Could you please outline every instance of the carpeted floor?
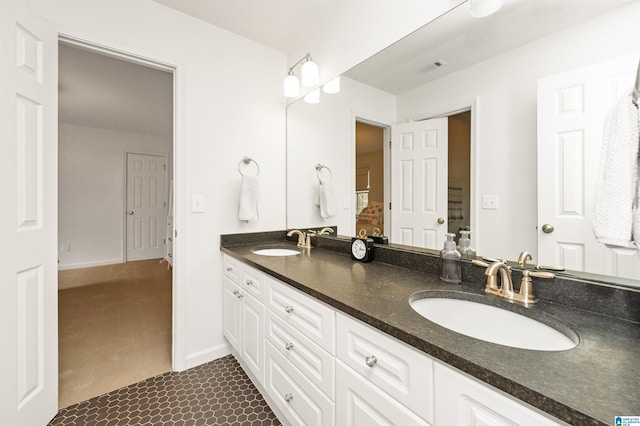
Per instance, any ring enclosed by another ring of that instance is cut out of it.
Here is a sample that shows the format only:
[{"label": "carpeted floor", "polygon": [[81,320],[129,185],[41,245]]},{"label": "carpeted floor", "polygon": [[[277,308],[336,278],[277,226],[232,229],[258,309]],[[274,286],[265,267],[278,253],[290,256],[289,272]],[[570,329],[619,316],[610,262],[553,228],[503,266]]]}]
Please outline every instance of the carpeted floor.
[{"label": "carpeted floor", "polygon": [[165,263],[160,264],[158,259],[63,271],[59,272],[59,395],[59,407],[66,407],[163,373],[171,371],[172,309],[172,299],[171,272]]}]

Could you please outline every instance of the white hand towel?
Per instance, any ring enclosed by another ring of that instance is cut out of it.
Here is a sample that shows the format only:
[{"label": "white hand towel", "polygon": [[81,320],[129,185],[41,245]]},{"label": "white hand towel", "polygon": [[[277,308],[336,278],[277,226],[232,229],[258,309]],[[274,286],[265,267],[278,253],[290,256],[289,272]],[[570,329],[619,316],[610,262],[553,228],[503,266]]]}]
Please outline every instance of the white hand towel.
[{"label": "white hand towel", "polygon": [[640,212],[638,196],[638,160],[640,140],[640,121],[638,108],[633,105],[631,92],[621,98],[607,115],[604,126],[603,139],[601,149],[599,173],[596,181],[594,199],[593,222],[593,231],[597,241],[609,245],[623,247],[633,247],[634,237],[636,244],[640,244]]},{"label": "white hand towel", "polygon": [[321,183],[318,187],[318,200],[320,208],[320,213],[321,217],[325,218],[329,218],[335,216],[335,212],[333,188],[330,184],[326,183],[325,184]]},{"label": "white hand towel", "polygon": [[258,220],[258,210],[259,188],[259,182],[257,176],[243,176],[242,179],[239,209],[239,220],[248,222],[249,221]]}]

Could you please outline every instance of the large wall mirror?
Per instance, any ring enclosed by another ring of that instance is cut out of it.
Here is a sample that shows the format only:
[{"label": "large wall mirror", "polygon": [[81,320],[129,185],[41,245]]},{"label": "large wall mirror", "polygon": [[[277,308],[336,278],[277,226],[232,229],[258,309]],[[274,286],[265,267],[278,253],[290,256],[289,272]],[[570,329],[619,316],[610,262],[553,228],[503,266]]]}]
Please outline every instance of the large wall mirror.
[{"label": "large wall mirror", "polygon": [[[591,214],[605,115],[635,83],[640,52],[640,0],[506,0],[502,10],[487,18],[473,19],[464,3],[342,75],[339,94],[323,94],[318,105],[297,101],[287,107],[287,226],[291,228],[337,225],[340,235],[353,236],[363,227],[369,234],[378,228],[394,243],[425,249],[440,249],[446,233],[470,228],[472,243],[480,256],[514,260],[522,250],[533,253],[534,263],[565,268],[567,273],[586,274],[592,279],[640,287],[640,256],[635,248],[607,248],[592,237]],[[317,193],[320,180],[330,187],[332,217],[324,218],[319,214]],[[315,168],[318,164],[325,166],[322,177]]]}]

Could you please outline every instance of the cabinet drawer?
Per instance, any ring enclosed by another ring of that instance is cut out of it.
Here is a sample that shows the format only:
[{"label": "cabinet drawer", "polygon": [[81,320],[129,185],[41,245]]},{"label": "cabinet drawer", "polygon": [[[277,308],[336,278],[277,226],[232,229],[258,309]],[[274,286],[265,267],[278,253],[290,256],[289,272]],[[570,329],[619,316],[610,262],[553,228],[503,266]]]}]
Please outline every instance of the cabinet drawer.
[{"label": "cabinet drawer", "polygon": [[326,350],[331,354],[335,354],[335,314],[334,310],[287,285],[265,276],[265,305],[282,320],[296,329]]},{"label": "cabinet drawer", "polygon": [[433,361],[424,354],[393,338],[363,323],[342,314],[337,314],[337,357],[347,365],[419,415],[429,423],[433,423]]},{"label": "cabinet drawer", "polygon": [[334,404],[318,389],[284,358],[277,349],[272,346],[270,342],[266,342],[266,383],[267,391],[285,414],[292,425],[319,425],[328,426],[334,424]]},{"label": "cabinet drawer", "polygon": [[336,400],[336,424],[342,426],[356,426],[397,425],[408,426],[413,425],[428,426],[429,424],[410,410],[401,404],[338,360],[336,364],[337,379]]},{"label": "cabinet drawer", "polygon": [[227,255],[223,255],[223,264],[224,276],[228,278],[235,283],[239,285],[241,284],[242,273],[242,269],[240,263],[234,259]]},{"label": "cabinet drawer", "polygon": [[509,426],[516,424],[522,426],[541,426],[562,425],[566,424],[519,401],[510,396],[490,387],[450,367],[435,362],[435,384],[436,388],[435,399],[436,412],[435,421],[435,426],[445,426],[453,424],[476,425]]},{"label": "cabinet drawer", "polygon": [[301,333],[290,326],[266,309],[266,338],[289,362],[300,370],[304,375],[327,395],[332,400],[334,399],[335,365],[335,358],[310,340]]}]

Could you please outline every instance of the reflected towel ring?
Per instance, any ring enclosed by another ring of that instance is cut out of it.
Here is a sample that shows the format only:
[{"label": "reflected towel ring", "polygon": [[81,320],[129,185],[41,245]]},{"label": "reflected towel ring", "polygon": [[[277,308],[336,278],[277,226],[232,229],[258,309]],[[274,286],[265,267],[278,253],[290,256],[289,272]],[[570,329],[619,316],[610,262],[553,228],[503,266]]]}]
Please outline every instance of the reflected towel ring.
[{"label": "reflected towel ring", "polygon": [[327,166],[320,164],[316,164],[315,169],[316,169],[317,177],[320,183],[323,184],[325,184],[324,183],[321,177],[321,173],[322,169],[326,169],[329,173],[329,177],[331,181],[333,177],[331,171]]},{"label": "reflected towel ring", "polygon": [[250,157],[243,157],[241,161],[238,164],[238,171],[242,176],[246,175],[242,172],[241,167],[242,164],[249,165],[250,163],[254,163],[256,167],[257,171],[256,176],[259,176],[260,172],[260,169],[258,163]]}]

